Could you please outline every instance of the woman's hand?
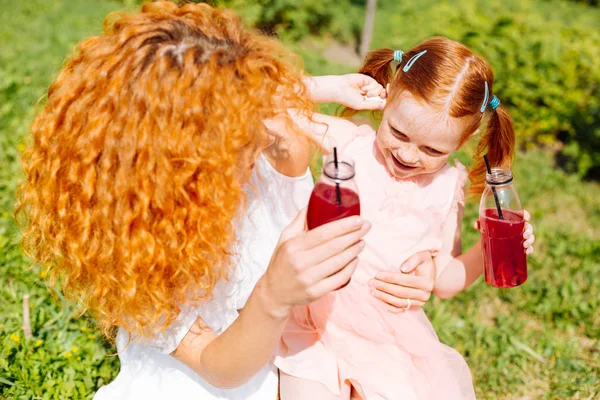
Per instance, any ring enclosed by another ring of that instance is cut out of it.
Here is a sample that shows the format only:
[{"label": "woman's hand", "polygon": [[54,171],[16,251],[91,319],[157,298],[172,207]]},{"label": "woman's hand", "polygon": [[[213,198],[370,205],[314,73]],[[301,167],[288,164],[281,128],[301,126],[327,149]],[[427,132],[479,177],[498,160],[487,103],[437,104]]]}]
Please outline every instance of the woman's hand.
[{"label": "woman's hand", "polygon": [[[523,246],[527,255],[533,254],[534,250],[533,245],[535,241],[535,237],[533,233],[533,226],[529,223],[530,219],[530,215],[528,211],[524,210],[524,214],[525,228],[523,234],[523,240],[524,238]],[[476,230],[480,230],[480,224],[479,220],[476,220],[474,226]]]},{"label": "woman's hand", "polygon": [[364,221],[359,217],[350,217],[327,224],[310,231],[305,229],[306,209],[299,213],[295,220],[284,230],[265,274],[260,283],[269,300],[271,310],[275,316],[286,316],[293,306],[310,303],[347,283],[356,269],[358,255],[364,248],[363,236],[370,230],[370,223]]},{"label": "woman's hand", "polygon": [[401,265],[400,272],[392,272],[390,271],[380,272],[368,283],[371,287],[371,294],[380,300],[389,305],[389,311],[395,313],[399,313],[412,308],[422,307],[429,299],[434,287],[436,272],[434,261],[429,251],[422,251],[412,256]]},{"label": "woman's hand", "polygon": [[356,110],[382,110],[386,103],[386,98],[387,94],[385,88],[368,75],[354,73],[340,76],[324,76],[307,78],[306,83],[311,95],[312,99],[317,102],[334,102]]}]

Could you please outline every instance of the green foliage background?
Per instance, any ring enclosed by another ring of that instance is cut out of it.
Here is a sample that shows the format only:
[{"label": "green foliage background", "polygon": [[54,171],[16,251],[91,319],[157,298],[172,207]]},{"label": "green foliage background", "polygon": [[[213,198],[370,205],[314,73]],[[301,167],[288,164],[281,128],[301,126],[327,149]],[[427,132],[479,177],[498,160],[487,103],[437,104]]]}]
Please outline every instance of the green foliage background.
[{"label": "green foliage background", "polygon": [[[431,302],[426,309],[442,340],[465,355],[471,368],[480,399],[555,398],[592,399],[600,396],[600,239],[600,185],[580,179],[583,175],[592,176],[598,165],[600,126],[598,93],[600,54],[599,9],[564,1],[508,0],[501,3],[480,0],[410,1],[380,0],[372,47],[408,48],[430,35],[443,35],[462,41],[490,60],[497,74],[497,93],[514,114],[524,151],[518,155],[515,172],[522,201],[531,212],[536,230],[536,254],[530,258],[530,279],[523,287],[511,290],[494,290],[480,281],[456,299]],[[0,307],[0,399],[44,399],[91,398],[97,388],[115,378],[119,363],[110,344],[99,337],[93,323],[59,298],[51,298],[38,267],[29,268],[29,261],[21,255],[17,230],[11,216],[16,186],[20,175],[19,159],[37,103],[77,40],[101,31],[103,17],[110,11],[134,7],[136,0],[31,0],[26,2],[0,1]],[[363,3],[357,0],[264,0],[254,3],[243,0],[231,0],[226,3],[239,11],[249,23],[280,35],[287,45],[303,57],[310,74],[344,73],[355,70],[348,59],[331,50],[340,43],[354,46],[363,19]],[[26,341],[21,330],[21,301],[24,294],[30,294],[34,338]],[[467,209],[464,227],[465,247],[473,244],[478,236],[470,227],[478,206],[472,202]],[[556,167],[556,150],[562,154],[559,160],[573,175]],[[467,164],[470,157],[461,152],[457,156]]]},{"label": "green foliage background", "polygon": [[[488,59],[496,73],[495,91],[504,103],[511,107],[522,147],[529,148],[542,144],[549,146],[559,144],[562,150],[560,160],[565,168],[582,176],[600,177],[600,67],[600,9],[565,1],[509,0],[494,2],[483,0],[430,0],[412,1],[380,0],[372,48],[388,47],[408,49],[427,37],[441,35],[461,42]],[[362,24],[364,1],[352,0],[264,0],[257,2],[242,0],[218,0],[211,3],[232,7],[245,16],[248,23],[291,41],[305,40],[310,35],[319,35],[356,46]]]}]

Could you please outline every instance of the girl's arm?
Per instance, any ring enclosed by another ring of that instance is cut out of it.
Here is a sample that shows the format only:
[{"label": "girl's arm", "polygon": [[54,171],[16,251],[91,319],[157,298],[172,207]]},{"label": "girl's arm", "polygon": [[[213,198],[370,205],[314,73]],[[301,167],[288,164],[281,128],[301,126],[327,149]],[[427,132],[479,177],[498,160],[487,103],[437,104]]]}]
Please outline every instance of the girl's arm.
[{"label": "girl's arm", "polygon": [[311,144],[317,144],[325,154],[331,152],[334,146],[343,147],[351,140],[357,127],[354,123],[343,119],[318,113],[314,113],[309,117],[296,113],[292,110],[287,111],[292,118],[296,132],[286,133],[291,131],[287,119],[283,117],[266,121],[265,124],[269,130],[275,133],[276,138],[274,143],[263,151],[272,166],[279,172],[288,176],[300,176],[305,173],[309,165]]},{"label": "girl's arm", "polygon": [[[439,263],[436,257],[436,265],[443,266],[434,285],[434,294],[441,298],[451,298],[466,289],[482,275],[484,263],[480,239],[474,246],[460,255],[459,246],[452,252],[457,255],[448,261],[448,257],[440,256]],[[528,254],[533,253],[533,245],[535,238],[532,225],[527,222],[523,236],[524,238],[524,251]],[[460,238],[462,216],[462,212],[458,214],[454,236]],[[530,217],[529,213],[525,210],[524,215],[525,221],[529,221]]]},{"label": "girl's arm", "polygon": [[[313,112],[310,116],[301,114],[293,110],[287,110],[287,114],[265,122],[267,127],[276,139],[274,143],[263,152],[273,167],[279,172],[288,176],[300,176],[304,174],[309,164],[311,144],[315,144],[327,153],[331,151],[333,146],[342,146],[349,141],[356,126],[351,122],[338,118]],[[313,102],[335,102],[359,110],[379,110],[384,107],[386,94],[385,89],[372,78],[361,74],[351,74],[340,76],[306,77],[304,81]]]},{"label": "girl's arm", "polygon": [[306,212],[302,211],[283,233],[265,274],[259,281],[237,319],[221,335],[217,335],[199,318],[172,355],[188,366],[212,386],[223,388],[232,388],[242,385],[263,368],[272,356],[279,341],[291,308],[295,305],[308,304],[348,282],[356,267],[356,258],[362,250],[362,238],[371,226],[357,217],[351,217],[328,224],[308,232],[304,231]]},{"label": "girl's arm", "polygon": [[386,92],[382,85],[367,75],[357,73],[338,76],[305,77],[304,82],[309,91],[311,98],[314,102],[329,102],[338,103],[356,110],[381,110],[385,107]]}]

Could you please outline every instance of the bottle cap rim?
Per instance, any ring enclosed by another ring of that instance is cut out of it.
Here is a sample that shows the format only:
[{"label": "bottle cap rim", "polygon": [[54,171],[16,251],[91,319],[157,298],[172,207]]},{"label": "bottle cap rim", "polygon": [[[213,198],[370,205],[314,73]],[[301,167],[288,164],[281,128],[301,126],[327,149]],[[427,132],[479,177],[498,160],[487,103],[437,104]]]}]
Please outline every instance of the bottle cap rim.
[{"label": "bottle cap rim", "polygon": [[335,181],[346,181],[352,179],[355,175],[355,169],[352,161],[340,160],[338,163],[338,168],[336,169],[334,165],[334,161],[327,161],[323,169],[323,174],[329,178]]}]

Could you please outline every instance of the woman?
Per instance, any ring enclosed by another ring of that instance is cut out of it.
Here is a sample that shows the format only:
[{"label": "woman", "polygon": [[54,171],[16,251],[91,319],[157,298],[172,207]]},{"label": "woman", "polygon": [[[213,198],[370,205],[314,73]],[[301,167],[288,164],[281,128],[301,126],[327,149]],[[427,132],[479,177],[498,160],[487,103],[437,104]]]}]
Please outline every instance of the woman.
[{"label": "woman", "polygon": [[[379,95],[383,89],[365,77],[306,79],[277,42],[245,29],[231,12],[203,5],[157,2],[144,5],[140,14],[107,19],[104,35],[85,40],[49,89],[47,102],[33,124],[33,143],[23,156],[26,179],[20,191],[20,215],[26,219],[24,246],[35,261],[49,269],[50,276],[61,280],[64,293],[87,306],[108,336],[116,326],[121,370],[115,381],[97,392],[96,399],[160,399],[164,398],[225,399],[275,399],[279,380],[271,359],[292,306],[310,303],[349,281],[370,224],[356,217],[338,221],[306,233],[304,226],[305,214],[299,211],[307,202],[313,184],[307,167],[310,141],[292,120],[311,121],[312,100],[335,101],[361,108],[362,94]],[[431,277],[422,277],[424,301],[430,293]],[[419,260],[430,261],[424,254]]]}]

